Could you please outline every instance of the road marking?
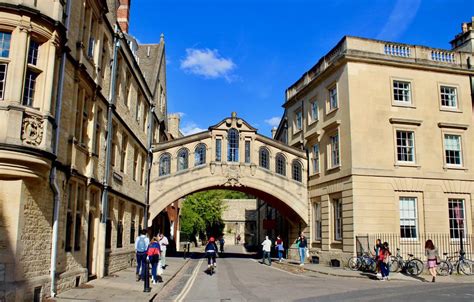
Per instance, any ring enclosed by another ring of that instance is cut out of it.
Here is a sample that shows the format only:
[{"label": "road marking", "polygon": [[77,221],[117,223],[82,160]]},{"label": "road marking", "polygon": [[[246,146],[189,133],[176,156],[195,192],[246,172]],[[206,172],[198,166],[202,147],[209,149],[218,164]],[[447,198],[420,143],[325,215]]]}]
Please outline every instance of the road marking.
[{"label": "road marking", "polygon": [[187,282],[181,293],[178,296],[175,301],[178,302],[180,302],[184,300],[191,288],[200,270],[200,268],[204,260],[202,259],[200,259],[198,264],[194,270],[191,276]]}]

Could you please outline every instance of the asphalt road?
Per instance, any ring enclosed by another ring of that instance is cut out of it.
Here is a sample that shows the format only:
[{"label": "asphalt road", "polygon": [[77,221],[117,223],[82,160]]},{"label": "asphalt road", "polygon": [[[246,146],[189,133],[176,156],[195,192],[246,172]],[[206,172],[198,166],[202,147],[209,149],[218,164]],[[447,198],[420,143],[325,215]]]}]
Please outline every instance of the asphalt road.
[{"label": "asphalt road", "polygon": [[307,272],[303,272],[275,264],[271,266],[264,265],[250,255],[234,254],[226,254],[224,258],[218,258],[218,264],[215,275],[210,276],[204,272],[207,267],[206,259],[192,259],[176,278],[156,297],[155,301],[318,301],[405,301],[474,301],[474,284],[470,283],[429,283],[398,281],[382,281],[334,277]]}]

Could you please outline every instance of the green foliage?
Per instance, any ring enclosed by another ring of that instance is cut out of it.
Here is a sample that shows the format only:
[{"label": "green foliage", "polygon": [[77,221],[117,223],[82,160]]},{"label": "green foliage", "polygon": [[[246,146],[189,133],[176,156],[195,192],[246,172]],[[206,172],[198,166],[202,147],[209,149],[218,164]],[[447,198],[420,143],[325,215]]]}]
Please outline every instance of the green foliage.
[{"label": "green foliage", "polygon": [[225,199],[238,199],[249,198],[247,194],[235,191],[221,190],[208,190],[210,191],[197,192],[186,197],[181,209],[181,232],[189,236],[194,236],[198,235],[202,238],[205,235],[210,235],[217,236],[221,235],[224,226],[222,220],[222,214],[225,209],[222,200]]}]

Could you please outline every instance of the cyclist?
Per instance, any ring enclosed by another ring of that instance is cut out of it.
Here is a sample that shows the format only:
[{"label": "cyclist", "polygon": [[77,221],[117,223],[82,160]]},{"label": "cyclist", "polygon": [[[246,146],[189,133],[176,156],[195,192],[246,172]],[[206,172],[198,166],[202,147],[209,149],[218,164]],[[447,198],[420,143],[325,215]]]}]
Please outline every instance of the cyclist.
[{"label": "cyclist", "polygon": [[[217,248],[214,237],[210,237],[207,244],[205,248],[206,255],[208,260],[208,269],[210,269],[212,264],[215,268],[217,264],[216,261],[216,253],[218,249]],[[211,261],[212,259],[212,263]]]}]

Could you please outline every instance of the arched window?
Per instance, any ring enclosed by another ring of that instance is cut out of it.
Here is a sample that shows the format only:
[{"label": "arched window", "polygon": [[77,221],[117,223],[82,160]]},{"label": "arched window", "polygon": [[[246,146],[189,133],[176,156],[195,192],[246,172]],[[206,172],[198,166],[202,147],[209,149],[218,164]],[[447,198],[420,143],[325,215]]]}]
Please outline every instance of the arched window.
[{"label": "arched window", "polygon": [[159,162],[159,176],[169,175],[170,174],[170,170],[171,158],[170,154],[166,153],[162,155],[161,156]]},{"label": "arched window", "polygon": [[177,170],[179,171],[184,170],[188,168],[188,150],[186,149],[181,149],[178,153],[178,163]]},{"label": "arched window", "polygon": [[296,160],[294,160],[292,164],[292,176],[293,180],[295,180],[301,182],[302,180],[302,167],[300,162]]},{"label": "arched window", "polygon": [[269,152],[266,147],[261,147],[259,151],[259,166],[264,168],[269,169]]},{"label": "arched window", "polygon": [[195,166],[197,166],[202,165],[206,163],[206,145],[204,144],[200,144],[196,147],[195,152]]},{"label": "arched window", "polygon": [[239,148],[239,132],[235,129],[233,128],[229,130],[228,135],[228,148],[227,161],[232,162],[238,162],[239,160],[238,156],[239,154],[238,150]]},{"label": "arched window", "polygon": [[281,154],[277,154],[275,160],[276,166],[275,164],[276,169],[276,173],[285,176],[286,174],[286,162],[285,157]]}]

